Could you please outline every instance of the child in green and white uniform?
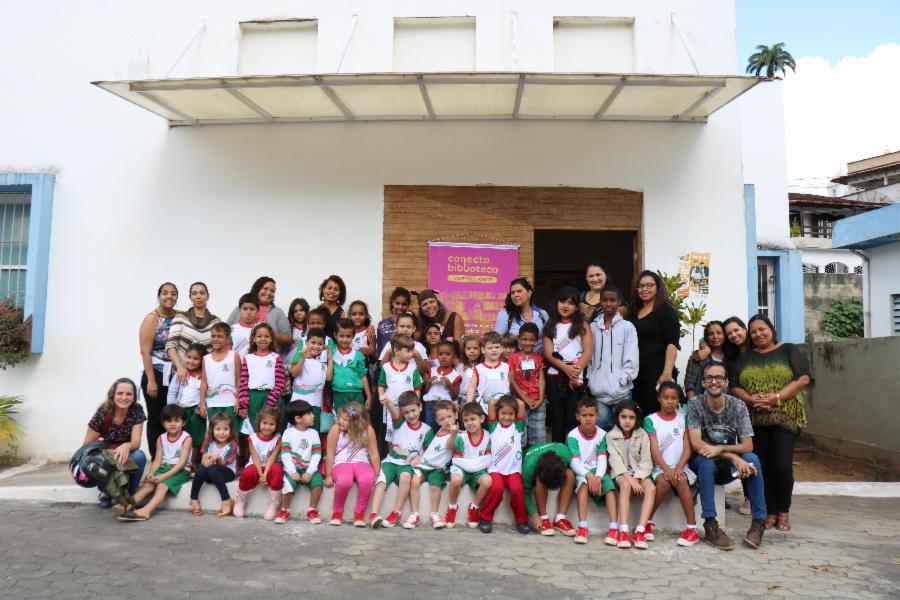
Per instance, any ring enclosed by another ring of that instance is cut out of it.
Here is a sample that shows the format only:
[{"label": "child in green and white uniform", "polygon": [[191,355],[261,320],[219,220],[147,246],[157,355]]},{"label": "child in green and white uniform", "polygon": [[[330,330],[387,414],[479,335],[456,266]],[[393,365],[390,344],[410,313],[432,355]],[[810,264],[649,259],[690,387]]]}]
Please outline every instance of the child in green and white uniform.
[{"label": "child in green and white uniform", "polygon": [[371,405],[371,391],[369,386],[367,361],[362,351],[353,347],[354,339],[354,324],[348,319],[339,319],[336,328],[337,347],[333,355],[332,401],[334,413],[338,414],[341,407],[350,402],[357,402],[368,411]]},{"label": "child in green and white uniform", "polygon": [[324,481],[318,469],[322,456],[322,451],[319,432],[313,427],[316,417],[312,406],[303,399],[289,402],[285,409],[285,417],[290,426],[283,432],[280,452],[280,456],[284,471],[281,508],[273,522],[280,524],[285,523],[290,517],[290,506],[295,492],[300,484],[310,487],[310,502],[306,518],[313,524],[321,523],[317,508],[323,489]]},{"label": "child in green and white uniform", "polygon": [[200,395],[202,382],[202,372],[201,367],[205,352],[205,346],[197,343],[189,347],[185,355],[184,363],[187,373],[187,381],[182,385],[176,377],[171,380],[168,391],[167,404],[177,404],[185,410],[186,418],[184,429],[192,438],[194,445],[194,461],[199,458],[199,449],[206,433],[206,418],[199,414]]},{"label": "child in green and white uniform", "polygon": [[[230,330],[227,324],[221,322],[213,325],[210,334],[210,353],[203,357],[202,378],[200,392],[199,415],[207,419],[207,425],[212,417],[219,413],[225,413],[231,418],[234,430],[239,432],[240,424],[237,414],[239,408],[238,388],[242,362],[237,353],[227,347],[228,337]],[[202,436],[196,443],[198,448],[203,440]]]},{"label": "child in green and white uniform", "polygon": [[[384,407],[383,419],[385,423],[390,423],[391,415],[383,399],[389,399],[395,406],[399,403],[399,398],[404,392],[413,391],[418,398],[422,385],[421,376],[413,359],[415,345],[412,338],[404,334],[395,334],[390,341],[391,359],[382,366],[378,381],[378,389],[379,399]],[[390,442],[394,434],[394,428],[386,427],[385,440]]]},{"label": "child in green and white uniform", "polygon": [[487,470],[490,466],[492,461],[490,434],[482,428],[486,416],[478,402],[469,402],[462,407],[462,419],[465,431],[456,435],[450,473],[451,479],[448,494],[448,506],[444,521],[447,528],[454,528],[458,507],[457,503],[462,485],[468,485],[474,493],[473,501],[469,503],[467,524],[469,528],[477,528],[480,518],[480,505],[492,484],[492,480]]},{"label": "child in green and white uniform", "polygon": [[314,429],[319,432],[325,384],[333,377],[333,356],[334,352],[323,329],[315,327],[307,330],[306,339],[300,341],[290,369],[293,379],[291,401],[303,400],[309,403],[313,410],[315,418]]},{"label": "child in green and white uniform", "polygon": [[567,437],[567,445],[573,457],[569,465],[576,477],[575,491],[579,522],[574,541],[578,543],[587,543],[589,534],[587,518],[588,499],[592,499],[598,507],[606,507],[610,523],[606,543],[614,546],[617,542],[616,533],[618,529],[615,484],[607,473],[608,461],[605,433],[602,429],[596,426],[597,416],[596,400],[586,395],[576,403],[576,416],[579,426],[570,431]]},{"label": "child in green and white uniform", "polygon": [[[388,396],[382,395],[381,400],[391,416],[391,427],[393,433],[388,454],[382,463],[376,482],[370,522],[373,528],[383,527],[392,527],[400,521],[402,509],[408,497],[410,501],[411,512],[408,519],[404,524],[404,528],[414,528],[419,522],[418,510],[419,490],[412,483],[414,473],[413,469],[419,465],[424,448],[425,436],[432,430],[420,420],[421,410],[419,399],[415,392],[407,391],[399,395],[399,410]],[[380,517],[379,512],[387,486],[397,482],[398,490],[394,509],[386,518]]]},{"label": "child in green and white uniform", "polygon": [[456,436],[459,430],[454,402],[447,400],[439,400],[434,403],[434,416],[440,429],[436,432],[432,429],[426,434],[423,444],[424,451],[420,461],[414,470],[413,487],[420,486],[423,480],[428,484],[431,492],[431,511],[430,520],[434,529],[444,528],[445,524],[439,513],[441,493],[447,481],[447,469],[450,465],[456,444]]}]

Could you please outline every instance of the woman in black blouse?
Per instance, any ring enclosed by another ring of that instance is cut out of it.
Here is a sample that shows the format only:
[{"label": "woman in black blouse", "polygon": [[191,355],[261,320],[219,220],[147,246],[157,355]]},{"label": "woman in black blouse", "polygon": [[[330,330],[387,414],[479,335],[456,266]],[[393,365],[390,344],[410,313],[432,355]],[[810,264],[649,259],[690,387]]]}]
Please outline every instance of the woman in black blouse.
[{"label": "woman in black blouse", "polygon": [[633,398],[639,405],[646,416],[659,410],[656,387],[664,381],[674,381],[675,374],[674,365],[679,347],[680,331],[680,324],[678,316],[671,304],[669,296],[662,280],[656,273],[646,270],[639,273],[634,281],[631,294],[630,319],[637,331],[639,351],[639,370],[633,386]]},{"label": "woman in black blouse", "polygon": [[[146,462],[146,456],[140,448],[144,423],[147,419],[142,406],[136,403],[137,395],[137,387],[131,379],[121,378],[114,382],[108,391],[105,402],[97,409],[89,422],[83,444],[87,444],[99,440],[104,441],[113,452],[119,464],[125,464],[130,458],[139,468],[131,475],[128,487],[129,493],[133,494],[139,486]],[[110,498],[101,489],[100,506],[110,507]]]}]

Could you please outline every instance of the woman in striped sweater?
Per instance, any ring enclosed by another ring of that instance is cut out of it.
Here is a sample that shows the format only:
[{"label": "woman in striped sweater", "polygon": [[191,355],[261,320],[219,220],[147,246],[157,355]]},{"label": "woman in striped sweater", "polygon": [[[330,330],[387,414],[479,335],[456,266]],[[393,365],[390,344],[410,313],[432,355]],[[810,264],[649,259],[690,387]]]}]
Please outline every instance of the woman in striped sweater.
[{"label": "woman in striped sweater", "polygon": [[182,383],[187,382],[187,371],[184,365],[184,358],[187,351],[192,344],[203,344],[209,351],[211,328],[221,320],[209,312],[207,305],[209,294],[206,284],[198,281],[190,285],[189,296],[192,306],[187,310],[174,316],[170,328],[165,348],[168,355],[171,360],[176,371],[175,377]]}]

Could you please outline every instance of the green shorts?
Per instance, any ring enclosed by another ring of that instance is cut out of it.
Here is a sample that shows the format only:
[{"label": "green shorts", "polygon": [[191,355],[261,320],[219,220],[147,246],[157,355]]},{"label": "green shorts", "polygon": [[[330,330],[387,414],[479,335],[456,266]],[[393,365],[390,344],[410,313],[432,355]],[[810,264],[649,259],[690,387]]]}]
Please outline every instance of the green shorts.
[{"label": "green shorts", "polygon": [[197,411],[197,407],[185,407],[187,418],[183,428],[192,438],[192,446],[199,449],[203,444],[206,433],[207,425],[206,418],[200,417]]},{"label": "green shorts", "polygon": [[207,412],[207,426],[210,419],[218,413],[225,413],[231,417],[235,435],[237,435],[240,431],[241,424],[233,405],[232,406],[222,407],[208,407]]},{"label": "green shorts", "polygon": [[342,392],[336,391],[332,391],[333,412],[336,416],[341,407],[351,402],[358,402],[361,406],[365,407],[365,394],[361,391]]},{"label": "green shorts", "polygon": [[[177,496],[182,486],[190,481],[190,476],[186,466],[185,468],[162,481],[162,485],[166,486],[171,494]],[[168,472],[174,468],[174,465],[162,465],[154,474],[154,476],[159,476]]]},{"label": "green shorts", "polygon": [[468,485],[474,493],[478,488],[478,480],[484,475],[489,475],[486,470],[482,470],[470,473],[462,470],[457,470],[452,474],[460,474],[463,478],[463,485]]},{"label": "green shorts", "polygon": [[321,487],[324,485],[324,481],[318,469],[312,476],[312,477],[308,483],[302,483],[293,479],[287,474],[284,475],[284,480],[283,493],[291,493],[295,492],[298,486],[303,485],[307,486],[311,490],[317,487]]},{"label": "green shorts", "polygon": [[409,465],[403,465],[387,462],[382,462],[381,466],[381,470],[376,480],[376,484],[381,482],[388,486],[389,486],[393,483],[399,483],[400,473],[408,473],[411,477],[413,474],[413,468]]},{"label": "green shorts", "polygon": [[[601,479],[601,489],[600,494],[596,496],[589,493],[589,495],[596,505],[601,508],[605,506],[605,496],[608,492],[616,490],[616,484],[608,474],[604,474]],[[582,485],[587,485],[586,477],[580,476],[576,476],[576,486],[575,491],[578,492]]]},{"label": "green shorts", "polygon": [[442,488],[446,486],[447,478],[447,471],[436,469],[416,469],[415,474],[421,477],[423,482],[432,487],[438,487]]}]

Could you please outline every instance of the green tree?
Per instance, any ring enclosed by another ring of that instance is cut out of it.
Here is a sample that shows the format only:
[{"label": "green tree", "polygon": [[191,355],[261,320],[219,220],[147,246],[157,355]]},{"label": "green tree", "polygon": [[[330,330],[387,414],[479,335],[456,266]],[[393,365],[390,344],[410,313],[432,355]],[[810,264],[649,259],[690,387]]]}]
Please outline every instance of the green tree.
[{"label": "green tree", "polygon": [[780,42],[770,47],[763,45],[758,45],[755,52],[748,59],[746,69],[746,73],[758,76],[765,70],[767,79],[774,79],[778,72],[785,73],[785,69],[789,68],[796,73],[796,64],[794,59],[790,53],[784,49],[784,42]]}]

